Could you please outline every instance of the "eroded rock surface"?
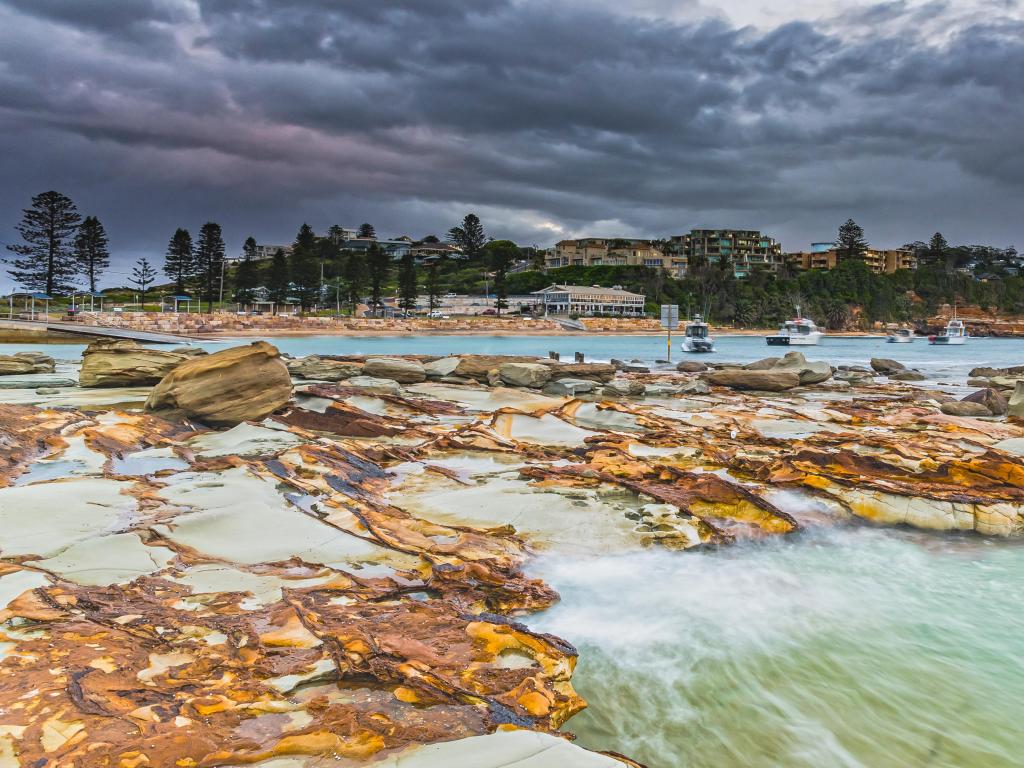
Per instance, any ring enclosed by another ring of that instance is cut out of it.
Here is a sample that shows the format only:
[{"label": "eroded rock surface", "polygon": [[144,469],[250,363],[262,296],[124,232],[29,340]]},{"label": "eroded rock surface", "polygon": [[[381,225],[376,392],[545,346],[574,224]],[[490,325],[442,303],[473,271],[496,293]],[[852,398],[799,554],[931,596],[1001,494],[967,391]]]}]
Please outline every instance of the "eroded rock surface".
[{"label": "eroded rock surface", "polygon": [[79,385],[83,387],[126,387],[151,385],[156,384],[178,365],[194,356],[180,351],[171,351],[149,348],[130,340],[100,340],[90,343],[83,352],[82,364],[79,376]]},{"label": "eroded rock surface", "polygon": [[53,358],[40,352],[20,352],[12,355],[0,355],[0,376],[48,373],[53,373],[55,369],[55,362]]}]

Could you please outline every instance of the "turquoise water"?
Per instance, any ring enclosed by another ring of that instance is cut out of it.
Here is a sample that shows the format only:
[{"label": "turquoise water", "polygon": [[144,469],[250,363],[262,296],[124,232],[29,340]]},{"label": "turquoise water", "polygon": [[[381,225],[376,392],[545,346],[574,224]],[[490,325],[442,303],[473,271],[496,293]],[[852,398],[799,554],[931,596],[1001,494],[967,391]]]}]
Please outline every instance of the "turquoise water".
[{"label": "turquoise water", "polygon": [[573,683],[591,706],[566,725],[588,748],[617,750],[650,766],[683,766],[687,768],[854,767],[999,768],[1024,765],[1024,549],[1014,543],[858,527],[811,531],[794,538],[706,553],[645,552],[584,560],[543,559],[535,570],[561,593],[561,604],[530,622],[531,627],[571,639],[581,653]]},{"label": "turquoise water", "polygon": [[[441,355],[465,353],[492,354],[545,355],[550,349],[571,360],[574,352],[583,352],[588,360],[638,359],[651,363],[666,356],[665,338],[655,336],[531,336],[509,337],[473,336],[360,337],[315,336],[311,337],[266,337],[284,352],[296,356],[311,354],[418,354]],[[921,370],[936,380],[962,381],[971,368],[982,365],[1001,367],[1024,364],[1024,339],[973,339],[960,347],[934,347],[920,339],[912,344],[889,344],[882,338],[832,338],[824,339],[821,346],[801,349],[811,359],[824,359],[836,364],[867,364],[871,357],[891,357]],[[746,362],[781,353],[778,348],[769,348],[762,337],[720,337],[716,339],[717,352],[711,355],[686,355],[675,349],[672,360],[691,359]],[[40,349],[60,359],[79,359],[84,344],[22,345],[0,344],[0,354]],[[212,351],[252,340],[238,339],[219,343],[201,343],[202,347]]]}]

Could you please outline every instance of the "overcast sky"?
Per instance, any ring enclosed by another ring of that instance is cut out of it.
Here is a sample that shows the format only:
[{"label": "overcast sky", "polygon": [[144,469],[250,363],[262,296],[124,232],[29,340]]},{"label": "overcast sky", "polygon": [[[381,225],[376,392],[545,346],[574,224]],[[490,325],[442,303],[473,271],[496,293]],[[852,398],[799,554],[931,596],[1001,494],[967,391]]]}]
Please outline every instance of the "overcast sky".
[{"label": "overcast sky", "polygon": [[119,273],[142,254],[158,262],[175,227],[197,230],[207,219],[222,223],[231,253],[251,234],[263,242],[289,242],[303,220],[317,228],[372,222],[380,235],[441,235],[470,209],[480,215],[489,234],[541,246],[582,235],[667,236],[698,227],[758,228],[779,238],[790,251],[833,236],[839,224],[852,215],[876,246],[895,246],[941,230],[950,241],[1024,246],[1024,11],[1017,0],[936,0],[872,3],[849,0],[373,0],[0,0],[0,241],[13,242],[20,211],[35,193],[56,188],[106,224]]}]

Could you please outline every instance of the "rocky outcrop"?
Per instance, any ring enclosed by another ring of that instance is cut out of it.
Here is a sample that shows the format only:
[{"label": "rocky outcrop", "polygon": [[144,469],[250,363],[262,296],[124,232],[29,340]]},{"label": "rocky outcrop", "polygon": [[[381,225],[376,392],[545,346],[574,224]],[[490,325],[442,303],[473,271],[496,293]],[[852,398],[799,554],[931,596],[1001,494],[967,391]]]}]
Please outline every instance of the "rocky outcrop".
[{"label": "rocky outcrop", "polygon": [[891,375],[906,370],[906,366],[894,360],[885,358],[872,358],[870,362],[871,368],[878,373],[885,375]]},{"label": "rocky outcrop", "polygon": [[285,405],[291,397],[291,377],[276,347],[259,340],[247,346],[236,347],[205,356],[196,357],[179,364],[156,385],[145,404],[147,411],[178,411],[190,418],[214,426],[234,426],[244,421],[261,420]]},{"label": "rocky outcrop", "polygon": [[646,389],[644,384],[638,381],[625,379],[616,379],[606,383],[602,389],[602,395],[608,397],[640,397],[644,395]]},{"label": "rocky outcrop", "polygon": [[822,361],[808,361],[802,353],[794,351],[789,352],[770,369],[774,371],[792,371],[798,373],[800,385],[805,386],[821,383],[826,381],[832,377],[833,371],[829,363]]},{"label": "rocky outcrop", "polygon": [[336,382],[360,375],[364,368],[357,363],[338,361],[312,355],[305,357],[288,361],[287,366],[290,373],[297,378],[310,380]]},{"label": "rocky outcrop", "polygon": [[1008,406],[1007,398],[1000,391],[990,388],[986,388],[962,398],[962,402],[980,404],[987,408],[992,415],[1000,416],[1006,414]]},{"label": "rocky outcrop", "polygon": [[376,378],[390,379],[403,384],[413,384],[422,382],[426,380],[426,373],[422,364],[416,361],[399,358],[372,358],[367,360],[363,367],[363,375]]},{"label": "rocky outcrop", "polygon": [[943,403],[940,407],[941,412],[946,415],[962,417],[987,417],[992,416],[992,412],[983,403],[964,401],[954,401]]},{"label": "rocky outcrop", "polygon": [[762,370],[725,369],[708,372],[702,376],[705,381],[714,386],[720,386],[738,390],[777,392],[784,391],[798,387],[800,383],[800,377],[798,372],[794,370]]},{"label": "rocky outcrop", "polygon": [[705,364],[697,361],[681,361],[676,366],[676,370],[685,373],[698,373],[706,371],[709,367]]},{"label": "rocky outcrop", "polygon": [[424,363],[423,366],[425,374],[428,379],[439,379],[453,375],[460,364],[460,358],[450,356]]},{"label": "rocky outcrop", "polygon": [[599,383],[605,383],[611,381],[616,375],[616,367],[608,363],[572,363],[549,360],[541,360],[540,362],[550,368],[552,372],[552,379],[567,378],[587,379]]},{"label": "rocky outcrop", "polygon": [[497,370],[501,365],[511,362],[524,362],[533,363],[540,362],[537,357],[517,356],[485,355],[463,355],[458,358],[459,362],[451,375],[473,379],[482,383],[487,383],[489,373],[493,370]]},{"label": "rocky outcrop", "polygon": [[895,381],[908,382],[916,382],[925,380],[926,376],[916,371],[908,370],[904,370],[889,374],[889,377]]},{"label": "rocky outcrop", "polygon": [[147,386],[156,384],[178,365],[189,359],[194,359],[193,355],[177,351],[170,351],[148,348],[133,340],[102,340],[91,343],[83,352],[83,358],[78,385],[89,388]]},{"label": "rocky outcrop", "polygon": [[499,367],[498,371],[502,382],[509,385],[522,387],[539,388],[544,386],[550,379],[552,375],[551,367],[538,363],[509,362]]},{"label": "rocky outcrop", "polygon": [[55,369],[55,362],[53,358],[42,353],[36,352],[21,352],[11,355],[0,355],[0,376],[13,375],[25,375],[49,373],[53,373]]}]

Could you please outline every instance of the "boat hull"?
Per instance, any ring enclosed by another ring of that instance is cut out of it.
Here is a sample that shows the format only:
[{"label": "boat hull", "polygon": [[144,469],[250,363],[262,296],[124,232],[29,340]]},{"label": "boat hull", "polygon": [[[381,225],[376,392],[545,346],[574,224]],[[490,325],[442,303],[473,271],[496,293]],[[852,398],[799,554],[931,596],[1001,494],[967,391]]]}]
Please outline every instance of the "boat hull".
[{"label": "boat hull", "polygon": [[715,351],[713,343],[707,342],[696,343],[689,341],[687,341],[682,344],[682,351],[686,353],[697,354],[703,354],[712,353]]},{"label": "boat hull", "polygon": [[938,336],[929,339],[929,343],[933,345],[939,345],[943,346],[954,345],[963,345],[966,341],[966,337],[950,337]]},{"label": "boat hull", "polygon": [[912,337],[897,337],[891,336],[886,340],[890,343],[912,343],[915,339]]},{"label": "boat hull", "polygon": [[815,346],[819,345],[822,334],[811,334],[804,336],[793,336],[779,335],[766,337],[766,341],[769,346]]}]

